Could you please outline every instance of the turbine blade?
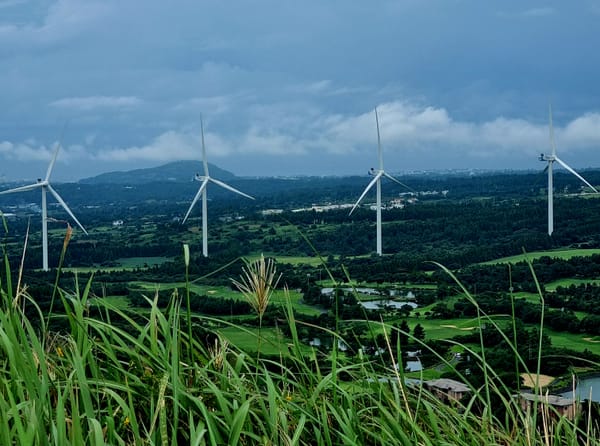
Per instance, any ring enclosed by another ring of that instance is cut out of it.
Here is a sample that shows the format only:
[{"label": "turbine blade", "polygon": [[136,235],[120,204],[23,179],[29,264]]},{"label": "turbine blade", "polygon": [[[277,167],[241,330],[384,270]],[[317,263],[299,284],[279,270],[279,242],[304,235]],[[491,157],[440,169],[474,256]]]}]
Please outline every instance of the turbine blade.
[{"label": "turbine blade", "polygon": [[202,154],[204,170],[205,177],[209,177],[208,165],[206,155],[205,144],[203,126],[203,121],[201,116],[201,134],[202,150]]},{"label": "turbine blade", "polygon": [[387,178],[408,189],[413,192],[415,192],[414,190],[405,184],[401,182],[392,176],[388,174],[385,172],[383,172],[383,175]]},{"label": "turbine blade", "polygon": [[254,200],[254,197],[251,196],[242,192],[235,188],[223,182],[209,177],[208,180],[226,189],[243,196],[250,199]]},{"label": "turbine blade", "polygon": [[67,125],[67,123],[65,123],[56,147],[54,154],[48,167],[45,179],[45,181],[48,181],[52,172],[53,168],[59,152],[62,142]]},{"label": "turbine blade", "polygon": [[43,185],[39,183],[35,183],[37,184],[34,184],[23,186],[0,192],[0,195],[4,194],[15,193],[19,192],[30,191],[42,186]]},{"label": "turbine blade", "polygon": [[549,105],[549,123],[550,141],[552,152],[552,156],[556,156],[556,149],[554,136],[554,132],[552,114],[552,108],[550,103]]},{"label": "turbine blade", "polygon": [[186,221],[190,214],[193,208],[197,202],[205,188],[206,188],[208,181],[208,179],[204,179],[193,200],[182,222],[182,225]]},{"label": "turbine blade", "polygon": [[371,181],[367,186],[357,201],[354,205],[349,214],[350,216],[368,192],[376,183],[381,177],[383,173],[380,171]]},{"label": "turbine blade", "polygon": [[88,234],[87,232],[83,226],[75,216],[68,206],[60,196],[52,187],[52,186],[48,184],[47,187],[48,189],[54,197],[61,205],[70,216],[83,231],[87,236]]},{"label": "turbine blade", "polygon": [[60,143],[58,143],[50,163],[48,167],[47,172],[45,177],[45,181],[48,181],[52,172],[58,153],[60,149]]},{"label": "turbine blade", "polygon": [[377,129],[378,152],[379,170],[383,170],[383,158],[381,144],[380,137],[380,133],[378,115],[377,108],[375,108],[376,125]]},{"label": "turbine blade", "polygon": [[563,167],[574,175],[591,188],[594,192],[598,193],[598,190],[593,186],[579,174],[559,158],[555,156],[555,161],[557,162]]}]

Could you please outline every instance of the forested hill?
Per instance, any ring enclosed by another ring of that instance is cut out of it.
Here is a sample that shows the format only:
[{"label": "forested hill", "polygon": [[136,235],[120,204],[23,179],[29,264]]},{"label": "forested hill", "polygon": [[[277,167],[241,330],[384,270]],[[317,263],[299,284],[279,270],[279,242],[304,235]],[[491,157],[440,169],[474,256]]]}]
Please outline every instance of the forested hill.
[{"label": "forested hill", "polygon": [[[105,173],[92,177],[80,180],[79,182],[85,184],[130,184],[128,185],[162,182],[187,182],[192,181],[196,173],[203,174],[203,167],[201,161],[188,161],[178,161],[152,168],[146,168],[127,171],[117,171]],[[234,174],[218,167],[208,162],[210,175],[215,178],[221,180],[228,181],[237,177]]]},{"label": "forested hill", "polygon": [[[200,183],[192,181],[195,173],[202,172],[202,163],[198,161],[182,161],[167,164],[156,168],[107,173],[75,183],[54,184],[58,191],[71,206],[90,205],[91,197],[94,205],[117,203],[121,206],[133,206],[148,201],[163,201],[175,203],[180,200],[191,200],[198,189]],[[251,201],[218,187],[209,187],[210,198],[216,200],[214,206],[235,204],[238,208],[253,209],[280,208],[289,209],[309,206],[316,203],[353,203],[372,179],[369,175],[349,177],[247,178],[237,176],[210,164],[210,175],[254,197],[257,201]],[[496,200],[515,199],[546,199],[547,175],[542,172],[492,172],[475,175],[462,174],[438,173],[404,175],[396,177],[408,188],[385,179],[382,189],[383,199],[388,200],[406,192],[414,192],[420,201],[439,200],[457,200],[491,198]],[[554,173],[554,185],[557,196],[579,192],[583,183],[574,176],[561,170]],[[4,195],[0,201],[0,208],[23,203],[38,203],[39,196],[36,190],[19,194]],[[588,170],[582,173],[591,184],[600,185],[600,170]],[[15,187],[23,184],[16,183],[5,187]],[[374,192],[366,198],[372,200]]]}]

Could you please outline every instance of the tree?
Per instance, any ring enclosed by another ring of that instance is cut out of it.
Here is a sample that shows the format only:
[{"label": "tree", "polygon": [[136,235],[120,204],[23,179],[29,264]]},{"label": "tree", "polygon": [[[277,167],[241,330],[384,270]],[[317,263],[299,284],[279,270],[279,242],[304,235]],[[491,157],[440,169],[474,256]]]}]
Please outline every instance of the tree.
[{"label": "tree", "polygon": [[399,341],[401,346],[404,347],[408,344],[408,336],[410,332],[410,329],[406,320],[402,320],[402,321],[399,327]]},{"label": "tree", "polygon": [[413,336],[416,340],[421,341],[421,342],[425,340],[425,331],[421,324],[419,323],[414,327],[413,332]]}]

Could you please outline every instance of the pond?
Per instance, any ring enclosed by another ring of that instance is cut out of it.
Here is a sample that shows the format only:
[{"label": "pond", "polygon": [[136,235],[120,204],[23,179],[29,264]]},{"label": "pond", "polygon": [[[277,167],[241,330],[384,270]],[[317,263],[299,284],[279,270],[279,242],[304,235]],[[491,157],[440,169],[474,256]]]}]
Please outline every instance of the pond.
[{"label": "pond", "polygon": [[[361,294],[370,295],[381,295],[382,293],[374,288],[364,288],[362,287],[358,288],[353,288],[345,287],[340,289],[345,292],[356,292]],[[321,293],[326,295],[333,294],[334,288],[330,287],[326,287],[321,289]]]},{"label": "pond", "polygon": [[[600,402],[600,376],[593,376],[595,377],[582,378],[577,382],[577,386],[575,390],[575,397],[581,401],[585,400],[590,399],[595,402]],[[573,398],[573,391],[567,391],[558,395],[568,398]]]},{"label": "pond", "polygon": [[406,361],[405,366],[405,371],[408,372],[415,372],[422,371],[423,367],[421,361],[418,359],[414,360],[410,360]]},{"label": "pond", "polygon": [[[396,289],[388,289],[387,292],[384,290],[379,290],[374,288],[364,287],[350,288],[352,287],[344,287],[340,289],[346,293],[354,292],[365,295],[374,296],[382,296],[388,294],[392,297],[403,297],[407,299],[413,299],[417,296],[411,291],[406,292],[402,290]],[[321,294],[326,295],[332,295],[335,289],[332,287],[325,287],[321,289]]]},{"label": "pond", "polygon": [[395,309],[399,309],[406,305],[410,306],[414,309],[417,308],[417,304],[413,302],[407,302],[388,300],[374,300],[372,301],[365,301],[360,303],[365,309],[372,310],[376,310],[383,309],[386,307],[390,307]]}]

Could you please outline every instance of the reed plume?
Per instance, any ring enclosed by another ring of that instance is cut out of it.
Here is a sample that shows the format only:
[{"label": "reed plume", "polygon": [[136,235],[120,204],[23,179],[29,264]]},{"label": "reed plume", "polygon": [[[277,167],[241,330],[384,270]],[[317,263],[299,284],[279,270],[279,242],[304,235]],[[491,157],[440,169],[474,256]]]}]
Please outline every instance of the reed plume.
[{"label": "reed plume", "polygon": [[239,281],[232,278],[232,282],[245,297],[258,316],[261,321],[266,310],[271,296],[279,281],[281,274],[277,275],[275,264],[272,258],[266,259],[262,253],[260,258],[250,262],[245,260],[245,267],[242,268],[242,273]]}]

